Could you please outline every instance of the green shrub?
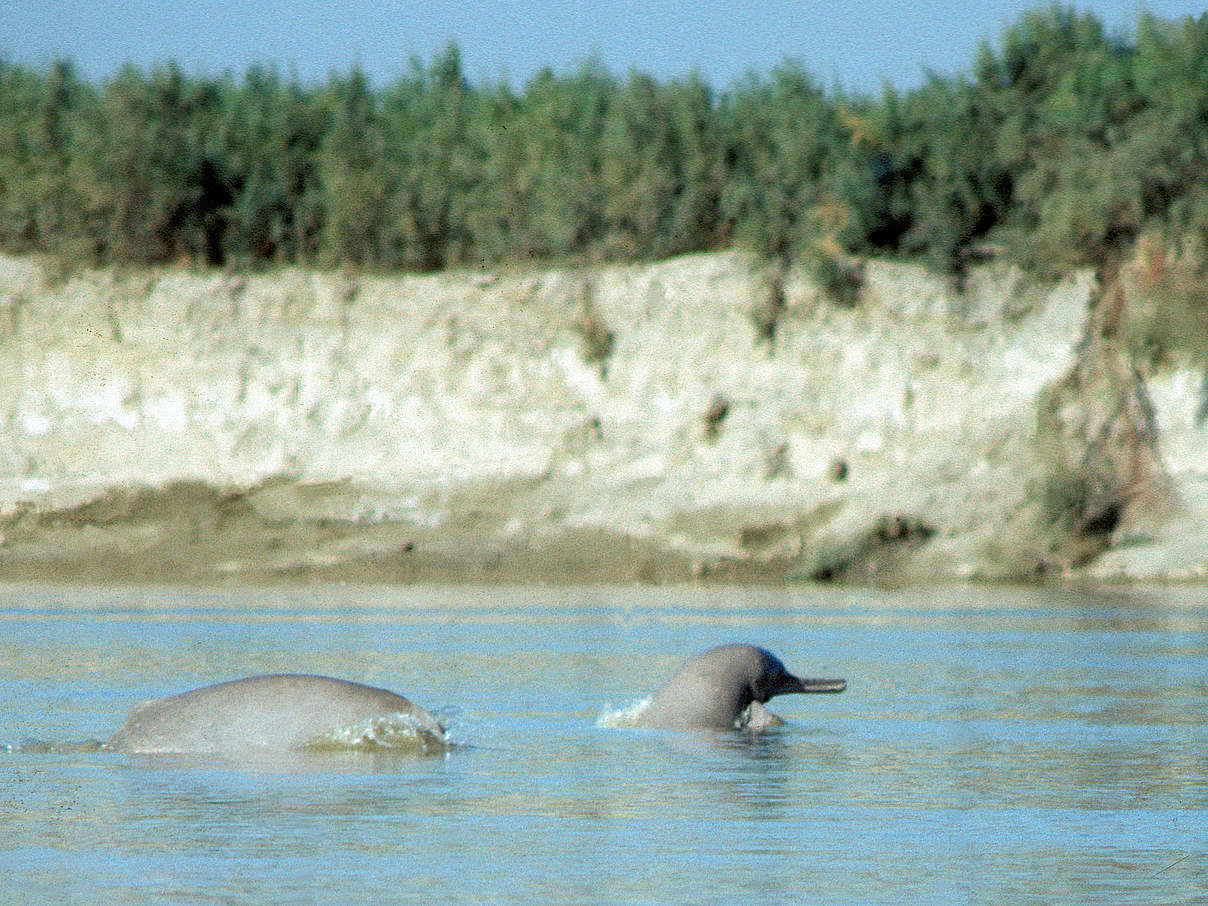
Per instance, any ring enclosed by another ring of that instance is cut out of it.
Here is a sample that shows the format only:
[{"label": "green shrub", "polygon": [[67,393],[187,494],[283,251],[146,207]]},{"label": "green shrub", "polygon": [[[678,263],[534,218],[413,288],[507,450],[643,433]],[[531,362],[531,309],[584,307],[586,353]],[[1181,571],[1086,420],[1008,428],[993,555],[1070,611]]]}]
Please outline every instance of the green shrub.
[{"label": "green shrub", "polygon": [[791,62],[718,91],[694,77],[659,82],[639,73],[618,79],[592,59],[566,75],[544,69],[521,87],[471,84],[453,44],[379,90],[357,70],[308,86],[254,66],[240,79],[187,76],[174,64],[143,72],[129,66],[98,85],[82,81],[67,62],[37,69],[0,61],[0,250],[46,253],[105,262],[201,261],[276,262],[416,269],[540,260],[646,259],[737,244],[783,264],[805,263],[836,298],[849,303],[859,286],[847,261],[877,253],[910,257],[959,277],[980,248],[998,248],[1041,275],[1123,259],[1143,233],[1208,239],[1208,15],[1168,22],[1143,14],[1131,39],[1110,35],[1094,17],[1062,6],[1025,13],[982,51],[968,73],[951,78],[932,75],[915,89],[865,98],[827,89]]}]

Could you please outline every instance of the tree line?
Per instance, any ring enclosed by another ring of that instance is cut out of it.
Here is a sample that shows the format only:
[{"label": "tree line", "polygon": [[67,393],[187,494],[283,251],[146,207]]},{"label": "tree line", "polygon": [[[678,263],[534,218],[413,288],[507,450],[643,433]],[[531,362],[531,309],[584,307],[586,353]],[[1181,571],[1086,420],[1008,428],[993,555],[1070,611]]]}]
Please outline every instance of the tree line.
[{"label": "tree line", "polygon": [[1143,14],[1129,38],[1114,37],[1091,15],[1056,6],[1026,13],[980,51],[969,72],[950,77],[929,75],[918,88],[863,96],[826,88],[791,62],[718,91],[694,76],[660,82],[639,73],[618,77],[591,60],[567,75],[544,69],[521,87],[470,84],[454,45],[379,90],[357,68],[308,86],[261,65],[238,76],[189,76],[172,63],[145,71],[130,66],[98,84],[81,78],[68,61],[37,69],[0,60],[0,250],[51,254],[98,264],[179,261],[245,265],[275,263],[417,270],[529,261],[649,259],[740,244],[766,256],[828,264],[850,255],[907,255],[956,274],[984,249],[997,249],[1033,269],[1053,273],[1110,258],[1150,229],[1200,241],[1208,230],[1208,16],[1169,21]]}]

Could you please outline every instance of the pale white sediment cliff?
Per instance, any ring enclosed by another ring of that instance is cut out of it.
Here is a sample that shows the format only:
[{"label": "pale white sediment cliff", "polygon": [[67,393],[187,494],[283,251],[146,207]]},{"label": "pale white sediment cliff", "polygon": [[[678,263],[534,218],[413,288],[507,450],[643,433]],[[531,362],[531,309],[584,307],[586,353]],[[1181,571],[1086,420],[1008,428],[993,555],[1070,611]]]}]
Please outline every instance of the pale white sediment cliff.
[{"label": "pale white sediment cliff", "polygon": [[[441,537],[442,527],[473,534],[460,542],[514,553],[589,531],[679,555],[697,577],[768,563],[787,573],[818,576],[882,547],[857,578],[885,570],[908,578],[1012,575],[1044,545],[1035,535],[1038,394],[1069,370],[1086,320],[1093,279],[1085,273],[1052,287],[1037,286],[1003,265],[974,271],[964,294],[915,266],[870,262],[859,306],[839,309],[790,273],[774,339],[760,340],[753,315],[767,286],[739,253],[719,253],[638,266],[386,277],[284,270],[250,275],[179,271],[87,271],[56,283],[32,259],[0,258],[0,519],[7,520],[0,559],[35,561],[41,525],[67,546],[120,529],[121,506],[65,524],[42,517],[75,510],[120,486],[164,489],[183,481],[242,494],[240,505],[264,525],[340,523],[341,533],[279,534],[273,563],[297,570],[393,552],[400,532],[443,554],[454,571],[459,544]],[[1186,369],[1150,381],[1163,455],[1193,515],[1208,499],[1205,430],[1193,423],[1200,377]],[[1083,567],[1104,576],[1193,576],[1205,565],[1203,540],[1175,549],[1157,528]],[[594,321],[613,333],[605,357],[583,337],[585,293]],[[238,574],[241,560],[227,555],[214,570]],[[195,529],[222,533],[221,519]]]}]

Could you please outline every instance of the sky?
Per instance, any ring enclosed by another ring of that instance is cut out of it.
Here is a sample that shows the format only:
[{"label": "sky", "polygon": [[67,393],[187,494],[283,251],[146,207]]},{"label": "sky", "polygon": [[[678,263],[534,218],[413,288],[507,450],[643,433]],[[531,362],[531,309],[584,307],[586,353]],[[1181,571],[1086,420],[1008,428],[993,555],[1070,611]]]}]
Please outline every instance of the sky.
[{"label": "sky", "polygon": [[[825,86],[877,93],[886,82],[904,90],[920,83],[928,69],[946,76],[969,70],[984,38],[993,42],[1024,8],[1049,5],[991,0],[966,3],[949,0],[836,0],[832,2],[785,2],[781,0],[607,0],[603,2],[472,0],[46,0],[8,0],[0,17],[0,58],[36,67],[71,58],[83,76],[102,80],[127,62],[143,68],[174,60],[190,75],[242,74],[251,64],[271,64],[309,84],[360,65],[374,85],[382,86],[404,74],[412,57],[428,60],[451,40],[460,46],[465,74],[477,84],[507,81],[518,87],[545,65],[565,74],[593,56],[618,76],[636,70],[664,81],[694,72],[723,90],[749,71],[766,75],[777,63],[794,59]],[[1072,6],[1094,13],[1111,30],[1128,34],[1142,9],[1165,18],[1204,13],[1206,4],[1168,0],[1085,0]]]}]

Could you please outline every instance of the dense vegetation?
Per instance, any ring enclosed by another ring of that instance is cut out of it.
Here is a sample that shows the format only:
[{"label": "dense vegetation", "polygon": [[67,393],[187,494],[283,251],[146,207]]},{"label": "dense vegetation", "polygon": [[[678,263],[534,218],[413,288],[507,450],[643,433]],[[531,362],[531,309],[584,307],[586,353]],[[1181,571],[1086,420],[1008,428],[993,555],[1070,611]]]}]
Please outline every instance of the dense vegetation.
[{"label": "dense vegetation", "polygon": [[868,98],[826,90],[791,64],[718,92],[695,77],[660,83],[638,73],[620,79],[593,62],[568,75],[542,71],[521,88],[469,85],[454,46],[379,91],[357,70],[308,87],[261,67],[237,77],[191,77],[172,64],[146,72],[128,67],[99,86],[82,80],[67,62],[37,70],[0,61],[0,250],[43,252],[96,263],[192,260],[217,264],[271,262],[415,269],[536,259],[626,260],[743,244],[768,255],[834,262],[846,253],[909,255],[958,273],[970,256],[992,245],[1041,271],[1056,272],[1116,255],[1147,230],[1198,240],[1208,232],[1208,17],[1167,22],[1145,15],[1127,41],[1112,36],[1090,15],[1054,8],[1025,14],[959,78],[930,77],[918,89]]}]

